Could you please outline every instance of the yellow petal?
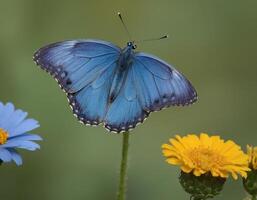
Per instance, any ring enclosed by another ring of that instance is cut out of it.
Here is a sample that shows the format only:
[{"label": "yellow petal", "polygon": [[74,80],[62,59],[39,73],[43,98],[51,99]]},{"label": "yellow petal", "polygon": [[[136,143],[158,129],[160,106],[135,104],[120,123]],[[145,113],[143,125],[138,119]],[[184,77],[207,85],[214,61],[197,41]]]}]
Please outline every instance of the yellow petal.
[{"label": "yellow petal", "polygon": [[160,147],[163,149],[172,149],[172,146],[168,144],[164,144]]},{"label": "yellow petal", "polygon": [[169,164],[176,165],[180,165],[181,163],[181,161],[175,158],[169,158],[166,160]]},{"label": "yellow petal", "polygon": [[182,171],[186,173],[190,173],[192,171],[192,167],[191,169],[190,167],[186,165],[182,165],[181,168]]}]

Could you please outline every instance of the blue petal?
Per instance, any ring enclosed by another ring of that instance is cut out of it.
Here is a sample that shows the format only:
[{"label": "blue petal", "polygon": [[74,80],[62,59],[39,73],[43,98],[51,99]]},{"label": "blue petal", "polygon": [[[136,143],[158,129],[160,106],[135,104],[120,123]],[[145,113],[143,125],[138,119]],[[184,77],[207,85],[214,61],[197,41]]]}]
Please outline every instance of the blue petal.
[{"label": "blue petal", "polygon": [[2,102],[0,102],[0,114],[4,108],[4,106]]},{"label": "blue petal", "polygon": [[37,144],[37,143],[30,141],[26,141],[17,139],[13,138],[15,139],[8,140],[4,145],[1,145],[2,148],[20,148],[28,150],[33,151],[37,149],[40,149],[40,145]]},{"label": "blue petal", "polygon": [[10,153],[11,153],[12,159],[18,166],[22,165],[22,158],[19,154],[15,149],[9,149]]},{"label": "blue petal", "polygon": [[1,116],[0,121],[0,127],[4,127],[4,126],[8,121],[14,111],[14,105],[12,103],[8,103],[1,109],[0,116]]},{"label": "blue petal", "polygon": [[26,118],[27,114],[27,113],[19,109],[15,111],[14,111],[6,122],[7,123],[3,124],[2,128],[4,128],[7,132],[12,133],[15,128]]},{"label": "blue petal", "polygon": [[30,131],[39,127],[39,125],[37,121],[33,119],[27,119],[25,120],[21,123],[11,132],[10,131],[10,136],[13,136],[11,137],[15,136],[20,135],[29,131]]},{"label": "blue petal", "polygon": [[12,158],[12,156],[10,152],[8,150],[1,147],[0,150],[0,160],[2,160],[4,162],[10,162]]},{"label": "blue petal", "polygon": [[24,134],[9,138],[9,140],[16,140],[31,141],[39,141],[43,139],[39,136],[40,135],[26,133]]}]

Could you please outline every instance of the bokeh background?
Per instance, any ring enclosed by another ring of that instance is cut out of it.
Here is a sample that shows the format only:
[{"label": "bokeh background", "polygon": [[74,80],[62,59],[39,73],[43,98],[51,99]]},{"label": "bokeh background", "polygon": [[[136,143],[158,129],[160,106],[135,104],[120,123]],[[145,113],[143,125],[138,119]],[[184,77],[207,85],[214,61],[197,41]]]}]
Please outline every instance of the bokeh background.
[{"label": "bokeh background", "polygon": [[[132,134],[130,144],[128,191],[128,200],[148,199],[147,200],[189,199],[188,195],[184,192],[178,182],[179,168],[167,165],[161,154],[160,146],[177,133],[181,134],[205,132],[221,135],[224,139],[232,139],[242,146],[249,144],[257,145],[257,92],[257,58],[256,54],[257,50],[257,0],[236,0],[232,1],[216,0],[198,0],[194,1],[184,0],[132,0],[128,1],[120,0],[101,1],[97,0],[62,0],[0,0],[0,100],[4,102],[12,101],[17,107],[28,111],[30,116],[40,121],[41,127],[33,132],[40,134],[45,139],[41,144],[41,150],[34,153],[21,152],[24,159],[24,165],[18,167],[13,164],[5,164],[0,167],[0,175],[1,199],[10,200],[60,200],[92,200],[115,199],[121,153],[121,135],[109,134],[101,127],[94,128],[81,125],[72,115],[65,96],[56,83],[49,75],[39,69],[32,61],[33,52],[40,47],[49,43],[68,39],[85,38],[96,38],[110,41],[121,46],[125,45],[128,38],[116,14],[120,10],[134,39],[157,37],[169,32],[170,38],[166,40],[142,43],[138,45],[138,50],[154,54],[173,64],[189,78],[199,93],[199,101],[191,107],[179,108],[172,108],[153,114],[144,124],[137,127]],[[242,199],[245,195],[241,182],[229,179],[221,195],[215,199]]]}]

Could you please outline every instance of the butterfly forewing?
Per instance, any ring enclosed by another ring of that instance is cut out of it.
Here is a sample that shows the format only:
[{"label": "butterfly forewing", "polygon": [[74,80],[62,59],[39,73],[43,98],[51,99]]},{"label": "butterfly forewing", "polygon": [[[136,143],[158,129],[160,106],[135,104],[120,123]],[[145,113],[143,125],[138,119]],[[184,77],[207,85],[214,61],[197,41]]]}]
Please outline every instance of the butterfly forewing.
[{"label": "butterfly forewing", "polygon": [[104,70],[104,68],[111,64],[113,60],[118,58],[121,50],[117,47],[109,43],[104,41],[90,40],[73,40],[69,41],[60,42],[48,45],[38,50],[34,55],[34,59],[37,64],[41,66],[41,68],[48,72],[57,79],[59,83],[66,92],[74,92],[78,91],[84,87],[92,81],[95,77]]},{"label": "butterfly forewing", "polygon": [[195,102],[197,98],[197,94],[194,88],[190,82],[179,72],[176,69],[160,59],[154,56],[148,54],[142,53],[135,54],[134,66],[136,73],[135,81],[136,79],[138,92],[140,96],[141,103],[144,109],[151,111],[156,111],[168,106],[172,105],[183,106]]}]

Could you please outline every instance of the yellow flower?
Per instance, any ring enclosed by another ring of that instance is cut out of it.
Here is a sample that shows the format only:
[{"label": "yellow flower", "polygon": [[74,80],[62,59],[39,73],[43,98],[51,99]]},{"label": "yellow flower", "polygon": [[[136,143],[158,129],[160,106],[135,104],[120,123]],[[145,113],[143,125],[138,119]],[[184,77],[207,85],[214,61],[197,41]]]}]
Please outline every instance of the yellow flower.
[{"label": "yellow flower", "polygon": [[168,158],[166,160],[169,164],[176,165],[180,165],[183,172],[188,173],[192,173],[196,176],[201,176],[202,174],[209,173],[214,177],[218,177],[227,178],[231,172],[234,179],[237,179],[239,174],[243,177],[247,177],[247,171],[251,171],[248,167],[248,157],[241,149],[237,144],[230,140],[225,142],[218,136],[209,136],[205,133],[201,133],[200,136],[194,134],[190,134],[184,137],[176,136],[175,139],[171,139],[169,140],[171,144],[162,144],[163,155]]},{"label": "yellow flower", "polygon": [[257,170],[257,147],[253,147],[249,145],[247,145],[247,153],[249,157],[249,163],[250,167],[251,167],[255,170]]}]

